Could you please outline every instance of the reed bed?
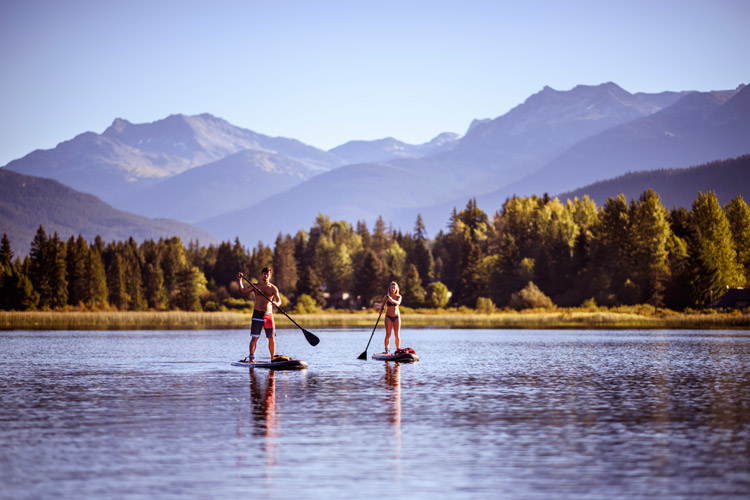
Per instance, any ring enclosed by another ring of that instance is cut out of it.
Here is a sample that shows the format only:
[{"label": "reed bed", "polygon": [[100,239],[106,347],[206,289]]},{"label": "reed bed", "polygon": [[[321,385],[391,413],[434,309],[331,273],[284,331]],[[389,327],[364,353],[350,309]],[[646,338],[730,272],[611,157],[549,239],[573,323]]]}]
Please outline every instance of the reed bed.
[{"label": "reed bed", "polygon": [[[680,313],[668,310],[628,308],[604,310],[563,309],[515,311],[502,311],[486,314],[475,313],[470,310],[402,310],[403,327],[517,329],[596,329],[600,328],[625,329],[750,329],[750,312],[717,313],[713,311]],[[193,328],[200,329],[249,327],[251,319],[250,312],[185,312],[181,311],[101,312],[68,311],[64,312],[0,312],[0,329],[8,330],[31,329],[60,330],[109,329],[150,329]],[[304,328],[373,327],[378,313],[371,311],[325,311],[313,314],[290,314]],[[276,324],[281,327],[294,326],[283,314],[275,314]]]}]

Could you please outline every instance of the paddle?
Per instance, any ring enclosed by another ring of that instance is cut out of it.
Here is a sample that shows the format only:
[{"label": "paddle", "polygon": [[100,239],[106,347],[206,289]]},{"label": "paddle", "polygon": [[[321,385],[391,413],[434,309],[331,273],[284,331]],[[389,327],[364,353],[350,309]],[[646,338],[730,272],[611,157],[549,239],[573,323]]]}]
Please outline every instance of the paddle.
[{"label": "paddle", "polygon": [[371,334],[371,336],[366,347],[365,351],[359,355],[357,359],[363,360],[367,360],[367,350],[372,339],[375,331],[377,328],[378,323],[383,311],[383,310],[382,306],[374,328]]},{"label": "paddle", "polygon": [[316,346],[320,341],[320,340],[316,335],[309,331],[303,328],[297,323],[280,307],[274,303],[256,286],[246,278],[245,278],[243,274],[243,279],[254,288],[257,293],[259,293],[271,303],[283,314],[296,326],[301,329],[306,339],[312,346]]}]

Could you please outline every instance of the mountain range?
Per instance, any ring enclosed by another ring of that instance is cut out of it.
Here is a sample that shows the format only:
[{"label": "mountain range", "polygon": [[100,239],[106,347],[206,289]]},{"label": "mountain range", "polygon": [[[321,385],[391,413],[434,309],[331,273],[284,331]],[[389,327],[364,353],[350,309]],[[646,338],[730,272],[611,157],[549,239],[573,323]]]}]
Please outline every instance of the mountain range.
[{"label": "mountain range", "polygon": [[118,209],[151,217],[166,217],[190,223],[225,241],[239,237],[243,243],[272,242],[278,234],[309,228],[319,213],[354,223],[360,219],[372,224],[379,215],[396,227],[409,230],[420,213],[432,235],[446,225],[453,207],[462,208],[472,196],[486,212],[495,212],[510,194],[557,194],[629,172],[685,167],[750,153],[750,89],[742,84],[734,90],[695,92],[630,93],[611,82],[593,86],[580,85],[566,92],[546,87],[499,118],[474,120],[463,137],[447,132],[422,145],[409,145],[391,138],[374,141],[350,141],[327,152],[288,138],[274,138],[234,126],[212,115],[173,115],[153,123],[135,124],[118,118],[101,134],[86,132],[49,150],[35,151],[6,165],[4,170],[54,179],[76,190],[93,194]]},{"label": "mountain range", "polygon": [[216,237],[191,225],[174,220],[154,219],[117,210],[92,195],[76,191],[54,180],[19,174],[3,168],[0,172],[0,231],[7,234],[14,253],[19,256],[26,255],[39,226],[43,226],[47,234],[51,235],[56,231],[62,240],[81,234],[90,244],[98,234],[106,241],[124,241],[131,237],[140,242],[147,239],[157,240],[162,237],[179,236],[186,245],[191,239],[204,244],[219,243]]}]

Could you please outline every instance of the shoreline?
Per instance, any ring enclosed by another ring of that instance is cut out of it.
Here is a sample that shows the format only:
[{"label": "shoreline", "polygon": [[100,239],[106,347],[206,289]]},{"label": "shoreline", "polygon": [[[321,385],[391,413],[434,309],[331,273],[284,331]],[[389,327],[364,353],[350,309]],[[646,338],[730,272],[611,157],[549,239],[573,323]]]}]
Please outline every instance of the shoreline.
[{"label": "shoreline", "polygon": [[[685,313],[635,306],[610,310],[557,309],[551,310],[503,311],[486,314],[456,310],[434,312],[412,311],[402,313],[404,327],[512,329],[750,329],[750,312],[693,312]],[[0,330],[53,330],[198,329],[250,328],[251,314],[243,312],[200,312],[166,311],[99,312],[77,311],[9,312],[1,311],[0,316]],[[373,327],[378,316],[373,311],[339,311],[308,314],[289,314],[303,328]],[[282,314],[276,313],[275,318],[278,327],[296,327]]]}]

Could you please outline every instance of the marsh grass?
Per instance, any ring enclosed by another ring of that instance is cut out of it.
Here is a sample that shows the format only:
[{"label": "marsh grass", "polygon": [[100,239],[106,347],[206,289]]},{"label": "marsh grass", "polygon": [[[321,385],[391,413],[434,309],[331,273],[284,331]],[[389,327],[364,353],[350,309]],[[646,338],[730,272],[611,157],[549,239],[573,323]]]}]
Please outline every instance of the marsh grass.
[{"label": "marsh grass", "polygon": [[[677,312],[645,305],[613,308],[529,309],[521,311],[504,310],[481,314],[468,308],[452,309],[413,309],[402,307],[402,320],[404,328],[413,327],[548,329],[588,329],[601,328],[624,329],[677,329],[750,328],[750,312],[733,312],[699,311]],[[250,327],[251,312],[185,312],[179,311],[103,312],[68,311],[64,312],[0,312],[0,329],[10,330],[25,329],[68,330],[102,329],[237,328]],[[328,311],[311,314],[291,314],[297,323],[305,328],[346,327],[373,327],[377,318],[376,311]],[[284,315],[276,313],[275,317],[278,327],[294,327]]]}]

